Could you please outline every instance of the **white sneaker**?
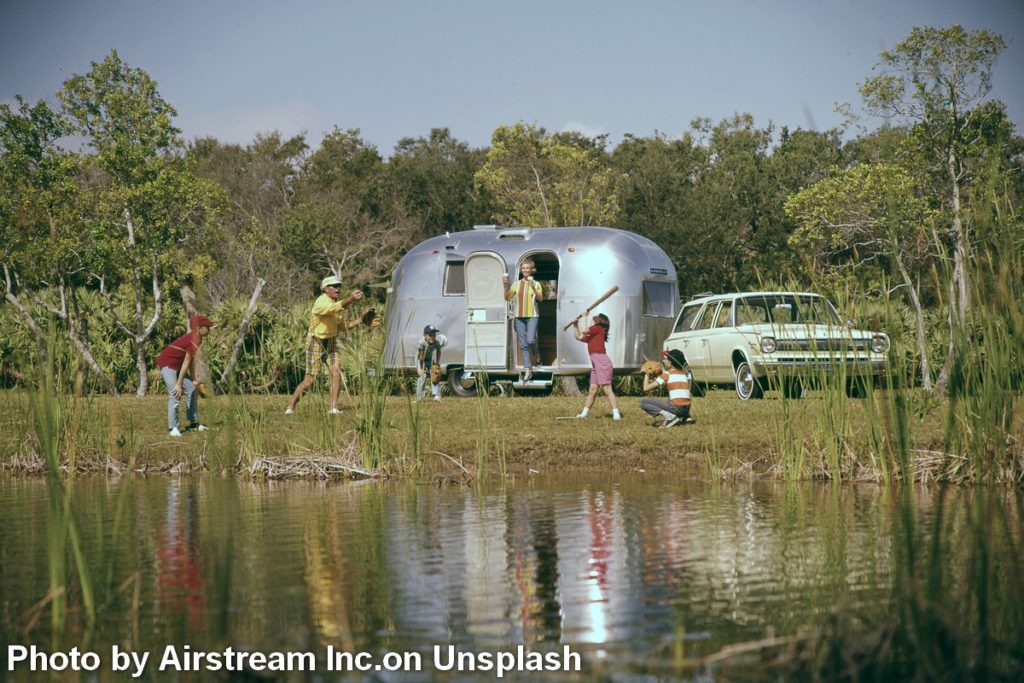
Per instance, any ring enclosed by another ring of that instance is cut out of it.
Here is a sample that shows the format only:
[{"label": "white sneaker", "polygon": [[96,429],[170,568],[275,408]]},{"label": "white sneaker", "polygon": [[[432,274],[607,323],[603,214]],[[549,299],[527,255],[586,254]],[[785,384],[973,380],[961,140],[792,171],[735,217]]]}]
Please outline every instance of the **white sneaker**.
[{"label": "white sneaker", "polygon": [[291,415],[295,413],[296,411],[291,408],[287,408],[284,413],[286,415]]},{"label": "white sneaker", "polygon": [[169,431],[169,436],[174,437],[179,437],[182,435],[180,431],[177,427],[173,428]]},{"label": "white sneaker", "polygon": [[333,408],[328,411],[329,416],[330,415],[340,415],[344,412],[343,411],[336,408]]},{"label": "white sneaker", "polygon": [[662,424],[660,428],[670,428],[680,423],[683,419],[678,416],[673,416],[671,419],[667,420]]},{"label": "white sneaker", "polygon": [[574,416],[578,419],[583,419],[588,417],[588,414],[581,413]]},{"label": "white sneaker", "polygon": [[440,396],[436,396],[432,399],[436,402],[440,402],[441,400]]},{"label": "white sneaker", "polygon": [[613,414],[613,420],[620,421],[618,420],[622,420],[622,418],[621,414]]}]

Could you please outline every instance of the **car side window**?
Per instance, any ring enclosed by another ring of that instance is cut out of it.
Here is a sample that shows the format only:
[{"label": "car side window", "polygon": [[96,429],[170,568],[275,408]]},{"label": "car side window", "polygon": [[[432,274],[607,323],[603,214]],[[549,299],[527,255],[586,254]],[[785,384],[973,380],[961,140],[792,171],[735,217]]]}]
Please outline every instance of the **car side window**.
[{"label": "car side window", "polygon": [[673,332],[683,332],[691,330],[701,308],[701,304],[691,304],[684,307],[678,318]]},{"label": "car side window", "polygon": [[763,300],[740,299],[736,304],[735,323],[737,326],[747,324],[759,324],[768,322],[767,311]]},{"label": "car side window", "polygon": [[706,307],[698,323],[694,327],[693,329],[706,329],[710,328],[714,319],[714,314],[718,307],[718,302],[711,302]]},{"label": "car side window", "polygon": [[730,319],[730,313],[732,309],[732,301],[724,301],[721,306],[715,322],[715,327],[720,328],[727,327],[731,324]]}]

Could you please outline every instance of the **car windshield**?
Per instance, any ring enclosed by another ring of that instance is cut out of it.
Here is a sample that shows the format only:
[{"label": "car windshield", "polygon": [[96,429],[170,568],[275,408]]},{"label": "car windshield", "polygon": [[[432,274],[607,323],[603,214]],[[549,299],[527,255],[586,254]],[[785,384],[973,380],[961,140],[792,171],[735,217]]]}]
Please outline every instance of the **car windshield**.
[{"label": "car windshield", "polygon": [[735,325],[768,323],[783,324],[815,324],[840,325],[840,320],[830,303],[823,297],[812,295],[790,294],[773,294],[746,297],[736,300]]}]

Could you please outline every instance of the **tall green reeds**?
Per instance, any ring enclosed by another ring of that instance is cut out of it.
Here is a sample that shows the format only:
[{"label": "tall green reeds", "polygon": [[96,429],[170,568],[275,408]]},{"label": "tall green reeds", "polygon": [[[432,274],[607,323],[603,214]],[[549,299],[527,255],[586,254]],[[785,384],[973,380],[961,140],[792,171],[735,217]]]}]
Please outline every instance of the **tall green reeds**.
[{"label": "tall green reeds", "polygon": [[[74,488],[73,481],[66,485],[62,468],[62,447],[65,436],[66,409],[61,405],[56,390],[52,352],[40,366],[39,385],[33,401],[34,428],[41,454],[46,462],[48,499],[47,540],[51,606],[51,620],[55,647],[66,625],[67,593],[67,558],[69,546],[78,579],[85,614],[90,628],[96,621],[96,608],[89,568],[86,561],[81,537],[72,506]],[[56,337],[51,327],[48,346],[54,349]]]}]

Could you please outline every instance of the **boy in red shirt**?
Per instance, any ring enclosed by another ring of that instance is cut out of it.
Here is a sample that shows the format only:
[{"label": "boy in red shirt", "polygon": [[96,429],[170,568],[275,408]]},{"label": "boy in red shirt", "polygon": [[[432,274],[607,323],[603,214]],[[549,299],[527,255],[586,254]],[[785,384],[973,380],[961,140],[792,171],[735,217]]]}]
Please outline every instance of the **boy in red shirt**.
[{"label": "boy in red shirt", "polygon": [[203,340],[215,323],[204,316],[198,315],[191,317],[189,323],[191,331],[168,344],[157,357],[156,362],[169,393],[168,404],[168,424],[170,437],[180,437],[178,410],[183,392],[186,399],[189,425],[184,431],[204,431],[208,428],[198,421],[198,406],[194,381],[188,377],[189,371],[195,367]]}]

